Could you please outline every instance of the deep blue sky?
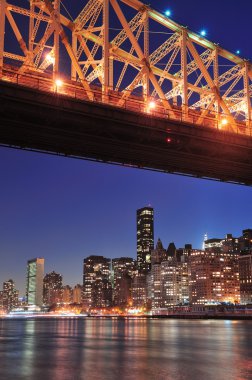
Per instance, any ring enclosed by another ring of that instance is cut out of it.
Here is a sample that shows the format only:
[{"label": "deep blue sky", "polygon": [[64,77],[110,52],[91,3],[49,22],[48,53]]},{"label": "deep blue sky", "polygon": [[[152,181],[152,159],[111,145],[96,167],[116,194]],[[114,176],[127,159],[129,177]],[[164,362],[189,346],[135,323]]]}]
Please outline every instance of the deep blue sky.
[{"label": "deep blue sky", "polygon": [[[155,211],[155,242],[159,236],[166,247],[173,240],[178,248],[186,243],[192,243],[195,248],[200,248],[205,231],[209,237],[222,237],[227,233],[232,233],[236,236],[241,235],[242,229],[252,227],[252,216],[251,188],[153,172],[113,166],[4,148],[0,148],[0,284],[9,278],[13,278],[20,289],[24,290],[26,263],[28,259],[40,256],[45,258],[45,272],[54,270],[63,274],[65,284],[73,285],[78,282],[82,282],[82,260],[90,254],[100,254],[108,257],[129,256],[136,257],[136,209],[151,204]],[[165,3],[173,12],[173,19],[195,31],[199,31],[203,27],[208,29],[208,38],[233,51],[240,49],[243,57],[252,59],[250,20],[252,12],[252,2],[240,0],[239,5],[233,0],[212,0],[207,2],[196,0],[156,1],[149,1],[153,7],[162,11],[166,10]]]}]

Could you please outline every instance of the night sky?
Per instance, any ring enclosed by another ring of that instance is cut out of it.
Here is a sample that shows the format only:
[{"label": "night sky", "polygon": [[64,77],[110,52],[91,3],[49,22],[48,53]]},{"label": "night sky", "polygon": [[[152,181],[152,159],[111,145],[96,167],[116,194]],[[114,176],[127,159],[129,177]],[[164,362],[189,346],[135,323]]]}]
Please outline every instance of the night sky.
[{"label": "night sky", "polygon": [[[235,236],[240,236],[243,228],[252,228],[252,216],[251,188],[209,181],[109,165],[4,148],[0,148],[0,283],[12,277],[18,288],[24,291],[27,260],[36,257],[45,257],[45,272],[53,270],[61,273],[65,284],[73,285],[82,281],[82,263],[84,258],[92,253],[109,257],[131,256],[136,258],[136,209],[148,205],[154,206],[155,216],[155,242],[159,236],[166,247],[173,240],[178,248],[192,242],[194,248],[201,248],[204,232],[210,237],[224,237],[226,233],[231,233]],[[203,1],[197,0],[176,0],[172,1],[154,0],[149,2],[153,8],[163,12],[168,8],[172,10],[172,18],[197,33],[203,28],[207,29],[209,39],[232,51],[240,50],[242,57],[252,60],[251,27],[252,2],[245,0],[220,0]]]}]

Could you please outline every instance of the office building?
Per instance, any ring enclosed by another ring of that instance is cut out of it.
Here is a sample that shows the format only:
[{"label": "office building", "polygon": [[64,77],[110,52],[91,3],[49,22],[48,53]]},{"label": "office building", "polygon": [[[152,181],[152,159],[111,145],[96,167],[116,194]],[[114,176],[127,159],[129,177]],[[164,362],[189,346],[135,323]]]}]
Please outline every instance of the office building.
[{"label": "office building", "polygon": [[73,290],[69,285],[65,285],[64,287],[63,285],[62,294],[62,302],[65,304],[69,304],[73,303]]},{"label": "office building", "polygon": [[7,281],[6,280],[3,284],[2,301],[2,306],[4,311],[8,312],[17,307],[18,307],[19,302],[18,299],[18,292],[15,288],[15,284],[13,280],[11,279]]},{"label": "office building", "polygon": [[27,301],[28,305],[32,305],[41,307],[43,304],[43,289],[44,267],[44,258],[34,258],[36,259],[29,260],[27,264],[27,282],[26,293]]},{"label": "office building", "polygon": [[176,257],[169,257],[167,260],[162,262],[160,266],[160,273],[161,297],[161,301],[160,306],[164,308],[177,305],[181,302],[180,296],[181,292],[180,290],[181,286],[180,280],[178,263]]},{"label": "office building", "polygon": [[149,276],[143,273],[136,273],[133,278],[132,287],[132,303],[134,307],[145,307],[147,304],[147,277]]},{"label": "office building", "polygon": [[140,273],[149,273],[151,266],[151,252],[154,248],[154,211],[152,207],[145,207],[137,210],[137,261],[138,269]]},{"label": "office building", "polygon": [[125,257],[120,258],[112,259],[112,263],[113,285],[113,305],[118,306],[126,306],[130,304],[132,299],[132,281],[133,275],[136,269],[136,261],[131,258]]},{"label": "office building", "polygon": [[4,311],[3,310],[3,291],[0,291],[0,312]]},{"label": "office building", "polygon": [[168,255],[166,250],[164,248],[162,242],[159,237],[155,249],[154,248],[151,252],[151,265],[157,264],[162,262],[163,261],[167,260]]},{"label": "office building", "polygon": [[213,250],[207,249],[205,251],[197,250],[192,250],[189,260],[190,286],[190,303],[199,305],[224,302],[238,303],[240,300],[240,289],[238,263],[238,254],[221,252],[219,247],[214,246]]},{"label": "office building", "polygon": [[43,300],[44,304],[49,306],[53,304],[61,303],[62,301],[62,275],[57,273],[54,271],[45,275],[43,282]]},{"label": "office building", "polygon": [[82,302],[82,299],[83,287],[79,284],[77,284],[73,289],[73,302],[79,304],[83,303]]},{"label": "office building", "polygon": [[152,297],[151,301],[152,309],[156,309],[161,307],[162,305],[161,286],[161,263],[154,263],[151,268],[151,272],[152,292]]},{"label": "office building", "polygon": [[239,269],[240,289],[240,302],[243,304],[252,304],[252,254],[248,254],[250,255],[241,255],[239,258]]},{"label": "office building", "polygon": [[243,229],[243,234],[239,239],[240,249],[242,254],[249,255],[247,254],[252,254],[252,229],[245,229],[244,231]]},{"label": "office building", "polygon": [[84,259],[83,272],[83,300],[85,308],[100,308],[107,307],[112,305],[112,295],[111,272],[111,260],[101,256],[96,255],[92,255]]}]

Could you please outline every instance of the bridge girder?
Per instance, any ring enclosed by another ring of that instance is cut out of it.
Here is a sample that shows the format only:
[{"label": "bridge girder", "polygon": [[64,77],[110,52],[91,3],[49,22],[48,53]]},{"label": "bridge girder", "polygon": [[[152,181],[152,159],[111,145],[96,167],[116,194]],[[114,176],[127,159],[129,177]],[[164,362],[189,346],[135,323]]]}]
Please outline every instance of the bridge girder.
[{"label": "bridge girder", "polygon": [[122,107],[127,99],[138,99],[146,105],[140,108],[147,113],[153,113],[154,104],[159,113],[163,113],[176,120],[190,121],[193,115],[196,126],[208,124],[211,119],[214,127],[217,122],[224,130],[235,131],[251,135],[251,126],[252,68],[251,63],[244,60],[185,28],[157,11],[137,0],[85,0],[83,9],[77,14],[71,16],[66,10],[68,0],[64,0],[64,8],[59,0],[30,0],[27,6],[21,7],[18,0],[0,0],[0,75],[2,79],[11,80],[12,76],[8,74],[16,64],[17,68],[13,69],[19,76],[28,74],[47,75],[54,80],[68,78],[74,83],[81,83],[89,100],[93,100],[93,86],[101,86],[103,103],[109,103],[110,93],[119,95],[117,106]]},{"label": "bridge girder", "polygon": [[252,186],[252,137],[229,133],[200,126],[196,129],[193,124],[160,118],[107,105],[102,102],[98,103],[59,95],[0,81],[0,145],[36,151],[121,165],[125,166],[185,175]]}]

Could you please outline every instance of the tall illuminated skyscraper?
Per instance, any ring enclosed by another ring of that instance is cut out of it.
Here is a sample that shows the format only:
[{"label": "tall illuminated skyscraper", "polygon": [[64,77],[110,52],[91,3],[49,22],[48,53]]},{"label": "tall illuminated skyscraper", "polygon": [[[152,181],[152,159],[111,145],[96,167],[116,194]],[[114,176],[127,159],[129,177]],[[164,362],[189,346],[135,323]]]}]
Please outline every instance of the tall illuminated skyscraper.
[{"label": "tall illuminated skyscraper", "polygon": [[154,212],[153,208],[148,206],[137,210],[137,259],[138,269],[140,273],[149,273],[151,266],[151,252],[154,248],[154,222],[153,224],[154,216]]},{"label": "tall illuminated skyscraper", "polygon": [[44,266],[44,258],[34,258],[36,259],[29,260],[27,263],[27,286],[26,291],[27,301],[28,305],[42,306],[43,304],[43,288]]}]

